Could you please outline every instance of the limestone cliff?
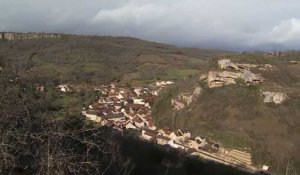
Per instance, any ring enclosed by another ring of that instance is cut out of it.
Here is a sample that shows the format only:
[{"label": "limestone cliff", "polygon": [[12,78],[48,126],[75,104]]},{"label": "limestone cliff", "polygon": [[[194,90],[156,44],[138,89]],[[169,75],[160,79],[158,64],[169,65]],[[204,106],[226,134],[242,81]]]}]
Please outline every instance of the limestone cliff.
[{"label": "limestone cliff", "polygon": [[28,33],[22,33],[6,32],[0,32],[0,39],[3,40],[20,40],[31,39],[48,38],[60,38],[61,36],[60,34],[48,33],[36,33],[32,32]]}]

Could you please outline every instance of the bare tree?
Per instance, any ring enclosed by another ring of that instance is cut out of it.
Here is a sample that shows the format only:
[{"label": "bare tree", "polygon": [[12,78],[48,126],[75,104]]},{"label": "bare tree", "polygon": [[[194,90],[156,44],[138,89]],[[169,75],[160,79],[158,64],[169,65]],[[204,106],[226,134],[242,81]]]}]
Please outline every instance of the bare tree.
[{"label": "bare tree", "polygon": [[0,174],[83,174],[129,174],[133,168],[131,161],[122,157],[119,151],[120,144],[111,130],[106,128],[96,128],[85,125],[81,116],[76,116],[71,119],[66,117],[64,120],[54,120],[50,117],[52,112],[50,108],[52,101],[47,99],[47,93],[42,93],[37,91],[35,77],[29,71],[28,75],[20,77],[18,72],[13,69],[4,68],[0,75],[0,160]]}]

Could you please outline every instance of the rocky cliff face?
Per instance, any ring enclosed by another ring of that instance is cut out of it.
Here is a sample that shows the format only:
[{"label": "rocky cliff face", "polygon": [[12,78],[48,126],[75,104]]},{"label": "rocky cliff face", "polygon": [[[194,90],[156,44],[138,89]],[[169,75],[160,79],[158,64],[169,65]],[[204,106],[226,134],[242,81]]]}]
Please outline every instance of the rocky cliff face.
[{"label": "rocky cliff face", "polygon": [[207,76],[207,83],[210,88],[219,87],[223,86],[224,85],[235,84],[235,79],[240,78],[242,74],[240,73],[234,72],[222,71],[224,72],[210,71]]},{"label": "rocky cliff face", "polygon": [[288,100],[288,98],[287,94],[280,92],[276,92],[262,91],[261,94],[264,98],[263,102],[264,101],[266,103],[271,103],[280,104],[286,100],[287,98]]},{"label": "rocky cliff face", "polygon": [[[225,86],[225,85],[236,84],[237,80],[240,79],[244,81],[245,83],[249,85],[254,84],[260,84],[264,82],[265,81],[263,77],[259,74],[256,74],[250,71],[250,68],[257,68],[261,70],[276,70],[275,66],[273,66],[269,64],[260,65],[250,64],[237,64],[230,61],[232,60],[226,59],[220,59],[222,60],[218,60],[218,65],[219,69],[225,70],[229,70],[227,71],[209,71],[208,74],[204,74],[200,75],[199,80],[202,81],[206,81],[209,88],[215,88]],[[286,93],[278,92],[261,91],[261,95],[264,99],[263,101],[266,103],[271,103],[280,104],[289,98]]]},{"label": "rocky cliff face", "polygon": [[230,62],[232,61],[229,59],[221,59],[219,60],[218,61],[218,65],[221,70],[226,70],[224,69],[230,70],[234,70],[238,71],[249,70],[253,68],[257,68],[261,70],[272,70],[276,69],[276,67],[272,65],[268,64],[258,64],[260,65],[254,64],[237,63]]},{"label": "rocky cliff face", "polygon": [[233,71],[211,71],[206,75],[204,74],[200,76],[199,80],[202,81],[206,79],[207,81],[208,87],[212,88],[219,87],[226,85],[235,84],[237,79],[242,79],[245,83],[250,84],[258,84],[264,81],[260,74],[256,74],[251,72],[249,68],[258,67],[258,65],[248,64],[240,64],[232,63],[231,60],[227,59],[222,59],[218,61],[218,65],[221,70],[227,69],[228,70],[235,70]]},{"label": "rocky cliff face", "polygon": [[177,97],[177,98],[171,100],[171,104],[172,104],[174,110],[180,110],[188,106],[199,97],[203,90],[200,86],[196,85],[192,93],[180,93]]},{"label": "rocky cliff face", "polygon": [[0,35],[0,39],[5,40],[20,40],[31,39],[48,38],[60,38],[61,36],[60,34],[46,33],[22,33],[6,32],[1,32]]}]

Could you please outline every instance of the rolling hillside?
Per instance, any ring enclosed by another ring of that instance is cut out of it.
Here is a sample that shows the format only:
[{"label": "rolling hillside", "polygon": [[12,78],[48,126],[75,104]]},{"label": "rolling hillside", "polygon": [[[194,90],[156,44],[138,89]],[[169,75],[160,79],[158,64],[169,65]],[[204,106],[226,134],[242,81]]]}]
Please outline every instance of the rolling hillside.
[{"label": "rolling hillside", "polygon": [[[254,154],[254,160],[257,165],[267,164],[271,166],[271,171],[279,174],[286,171],[287,166],[291,171],[300,172],[300,118],[300,52],[289,52],[279,55],[267,55],[261,52],[245,53],[238,53],[201,49],[178,48],[174,46],[144,41],[134,38],[116,37],[80,36],[65,35],[60,38],[54,39],[35,39],[11,41],[0,40],[0,65],[2,70],[10,69],[21,78],[33,80],[35,84],[51,87],[64,83],[87,87],[113,82],[124,85],[135,86],[141,86],[157,80],[175,80],[175,85],[163,93],[156,102],[153,116],[158,124],[163,127],[178,128],[186,128],[194,134],[208,137],[226,146],[242,150],[246,148]],[[242,82],[232,85],[215,88],[209,88],[205,82],[199,80],[200,75],[213,71],[218,70],[217,61],[222,58],[228,58],[237,63],[258,64],[269,64],[277,68],[273,70],[267,70],[253,69],[254,72],[264,77],[265,82],[259,85],[248,86]],[[50,114],[58,118],[80,115],[80,109],[98,94],[74,94],[64,97],[53,92],[52,97],[56,105],[51,107],[60,109]],[[200,86],[204,89],[199,98],[188,106],[178,111],[174,111],[170,101],[180,93],[192,91],[195,84]],[[264,103],[260,94],[260,90],[269,91],[280,91],[288,94],[288,100],[279,105]]]}]

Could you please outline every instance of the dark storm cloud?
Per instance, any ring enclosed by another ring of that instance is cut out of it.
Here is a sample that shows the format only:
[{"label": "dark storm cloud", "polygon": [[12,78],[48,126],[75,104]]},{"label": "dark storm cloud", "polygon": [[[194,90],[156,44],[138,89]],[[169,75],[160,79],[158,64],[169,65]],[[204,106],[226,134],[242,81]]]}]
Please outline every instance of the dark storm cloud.
[{"label": "dark storm cloud", "polygon": [[300,39],[300,2],[296,0],[222,0],[153,0],[149,1],[143,0],[116,0],[112,1],[104,0],[33,0],[0,0],[0,30],[26,32],[30,31],[43,32],[59,32],[79,34],[91,34],[125,36],[131,36],[154,41],[174,44],[187,47],[199,47],[240,50],[265,49],[269,50],[278,49],[299,49]]}]

